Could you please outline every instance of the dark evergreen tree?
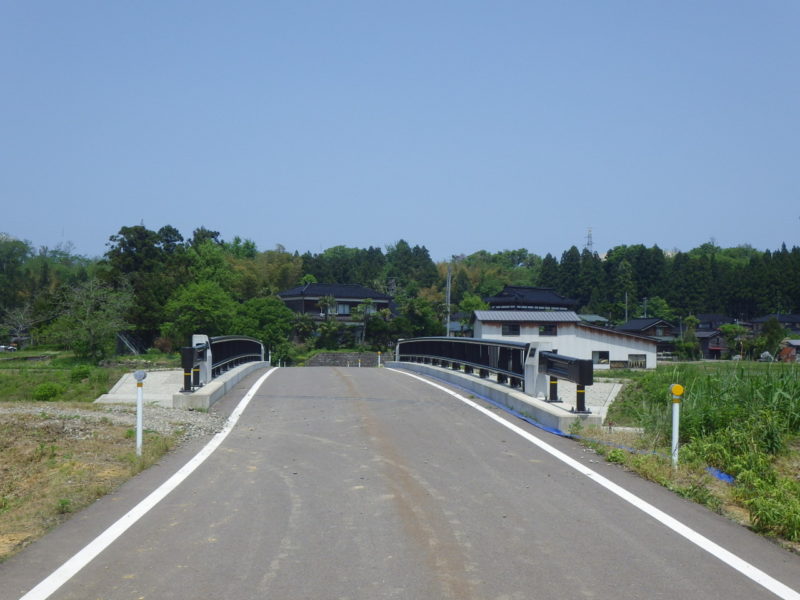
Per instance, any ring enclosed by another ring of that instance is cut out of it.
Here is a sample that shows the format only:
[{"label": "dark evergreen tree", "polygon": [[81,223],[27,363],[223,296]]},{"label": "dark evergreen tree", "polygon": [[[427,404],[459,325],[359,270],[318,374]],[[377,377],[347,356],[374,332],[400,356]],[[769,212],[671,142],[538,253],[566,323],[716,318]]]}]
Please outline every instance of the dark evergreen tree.
[{"label": "dark evergreen tree", "polygon": [[579,295],[580,283],[581,259],[580,251],[573,245],[569,250],[565,251],[562,255],[559,267],[559,280],[558,289],[561,294],[569,298],[575,298]]},{"label": "dark evergreen tree", "polygon": [[558,288],[560,279],[559,266],[555,258],[549,253],[544,258],[543,257],[538,285],[542,287]]}]

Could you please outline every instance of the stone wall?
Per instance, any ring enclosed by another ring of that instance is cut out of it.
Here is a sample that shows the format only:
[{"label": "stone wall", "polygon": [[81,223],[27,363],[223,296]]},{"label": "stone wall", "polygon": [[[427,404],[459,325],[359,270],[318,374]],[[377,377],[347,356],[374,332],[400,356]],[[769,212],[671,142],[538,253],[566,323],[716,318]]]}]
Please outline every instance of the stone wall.
[{"label": "stone wall", "polygon": [[350,352],[348,353],[320,353],[305,362],[305,366],[319,366],[358,367],[360,358],[362,367],[378,367],[378,354],[374,352]]}]

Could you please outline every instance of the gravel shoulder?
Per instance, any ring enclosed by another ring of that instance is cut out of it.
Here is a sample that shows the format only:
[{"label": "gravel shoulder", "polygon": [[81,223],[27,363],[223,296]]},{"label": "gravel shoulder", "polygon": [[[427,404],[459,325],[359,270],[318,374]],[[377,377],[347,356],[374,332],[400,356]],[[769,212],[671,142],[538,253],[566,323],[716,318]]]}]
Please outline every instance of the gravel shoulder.
[{"label": "gravel shoulder", "polygon": [[[0,415],[17,414],[39,415],[44,419],[70,419],[79,418],[87,423],[98,422],[110,422],[116,425],[132,427],[136,425],[136,406],[118,404],[90,405],[70,405],[43,403],[14,403],[0,403]],[[218,414],[167,408],[147,404],[144,408],[143,423],[144,429],[167,435],[179,434],[179,441],[215,434],[223,428],[226,419]]]}]

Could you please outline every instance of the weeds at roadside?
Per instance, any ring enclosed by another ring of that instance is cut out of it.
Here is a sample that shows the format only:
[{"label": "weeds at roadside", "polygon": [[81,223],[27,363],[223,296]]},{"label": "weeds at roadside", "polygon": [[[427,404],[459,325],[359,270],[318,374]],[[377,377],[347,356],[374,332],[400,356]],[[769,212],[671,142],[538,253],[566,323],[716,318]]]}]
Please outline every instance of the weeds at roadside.
[{"label": "weeds at roadside", "polygon": [[114,425],[107,419],[90,419],[20,414],[0,414],[0,448],[4,454],[0,474],[0,562],[75,512],[106,494],[128,478],[151,465],[172,448],[176,439],[146,430],[143,446],[143,457],[136,456],[133,442],[126,427]]}]

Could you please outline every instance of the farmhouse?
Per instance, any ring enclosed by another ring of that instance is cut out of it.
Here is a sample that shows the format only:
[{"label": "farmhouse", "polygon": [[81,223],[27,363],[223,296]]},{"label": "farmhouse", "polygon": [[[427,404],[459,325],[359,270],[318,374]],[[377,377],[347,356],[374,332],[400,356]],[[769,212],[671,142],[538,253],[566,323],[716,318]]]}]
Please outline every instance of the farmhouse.
[{"label": "farmhouse", "polygon": [[391,297],[387,295],[363,286],[354,284],[332,284],[310,283],[277,293],[278,297],[292,310],[297,313],[309,315],[312,319],[320,321],[332,317],[346,323],[352,320],[352,310],[367,300],[371,301],[370,311],[375,312],[382,309],[390,308]]},{"label": "farmhouse", "polygon": [[475,310],[474,337],[479,338],[517,341],[530,343],[540,351],[550,351],[583,359],[591,359],[596,369],[625,368],[655,368],[657,340],[650,337],[586,324],[573,310],[532,311],[498,310]]}]

